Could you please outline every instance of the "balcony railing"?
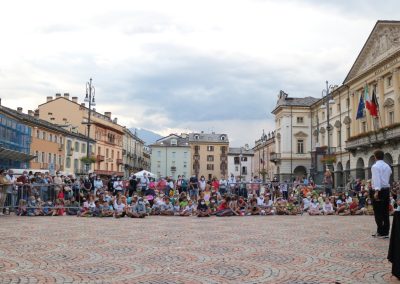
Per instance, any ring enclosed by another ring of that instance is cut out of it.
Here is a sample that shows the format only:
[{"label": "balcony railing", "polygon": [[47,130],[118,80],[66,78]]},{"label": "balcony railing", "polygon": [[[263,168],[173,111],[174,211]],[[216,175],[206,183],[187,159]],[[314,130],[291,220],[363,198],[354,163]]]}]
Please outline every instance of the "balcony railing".
[{"label": "balcony railing", "polygon": [[118,165],[123,164],[123,160],[121,159],[117,159],[116,161]]},{"label": "balcony railing", "polygon": [[370,147],[375,146],[373,145],[387,143],[391,140],[399,139],[400,137],[400,127],[396,127],[391,129],[383,130],[378,133],[371,132],[358,138],[354,138],[353,137],[351,141],[346,142],[346,150],[355,150],[359,147],[363,148]]},{"label": "balcony railing", "polygon": [[271,153],[270,156],[270,161],[275,162],[277,162],[281,160],[281,154],[279,153]]},{"label": "balcony railing", "polygon": [[102,155],[97,155],[96,160],[98,161],[96,162],[101,162],[105,160],[105,157]]},{"label": "balcony railing", "polygon": [[176,171],[176,167],[175,166],[171,166],[171,171],[174,172]]}]

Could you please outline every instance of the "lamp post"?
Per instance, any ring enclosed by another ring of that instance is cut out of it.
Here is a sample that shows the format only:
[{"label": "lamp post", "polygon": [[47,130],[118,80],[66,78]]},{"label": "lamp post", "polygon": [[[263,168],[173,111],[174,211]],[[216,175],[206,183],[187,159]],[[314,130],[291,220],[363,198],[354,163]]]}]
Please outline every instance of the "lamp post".
[{"label": "lamp post", "polygon": [[240,167],[240,172],[239,170],[240,176],[240,184],[242,181],[242,156],[243,158],[242,151],[242,146],[240,149],[239,161]]},{"label": "lamp post", "polygon": [[[322,90],[322,96],[323,104],[321,105],[321,109],[326,109],[327,113],[327,128],[326,126],[327,132],[327,140],[328,138],[327,147],[328,145],[327,152],[328,156],[329,156],[331,152],[330,142],[330,133],[331,129],[330,122],[330,105],[335,103],[335,102],[331,96],[332,93],[328,91],[331,89],[333,89],[337,86],[330,85],[330,87],[327,80],[326,82],[326,89]],[[324,94],[325,92],[325,96]]]},{"label": "lamp post", "polygon": [[87,172],[89,172],[89,168],[90,164],[89,162],[90,154],[90,146],[89,148],[90,142],[90,137],[91,117],[91,108],[96,105],[95,100],[95,88],[92,84],[92,78],[90,78],[89,82],[86,83],[86,95],[84,101],[88,103],[88,118],[87,125],[88,129],[87,134],[87,151],[86,155],[88,160],[87,159],[86,167]]}]

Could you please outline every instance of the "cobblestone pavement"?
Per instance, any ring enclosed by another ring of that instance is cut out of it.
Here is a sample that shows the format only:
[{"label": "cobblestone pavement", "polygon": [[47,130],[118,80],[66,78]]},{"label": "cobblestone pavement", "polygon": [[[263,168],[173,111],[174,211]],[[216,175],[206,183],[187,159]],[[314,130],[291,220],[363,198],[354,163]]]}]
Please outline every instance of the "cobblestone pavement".
[{"label": "cobblestone pavement", "polygon": [[149,217],[143,220],[131,219],[56,217],[22,217],[0,216],[0,283],[170,283],[378,283],[397,283],[390,275],[391,266],[386,259],[389,241],[370,237],[375,228],[373,218],[368,216],[315,216],[269,216],[212,218],[180,217]]}]

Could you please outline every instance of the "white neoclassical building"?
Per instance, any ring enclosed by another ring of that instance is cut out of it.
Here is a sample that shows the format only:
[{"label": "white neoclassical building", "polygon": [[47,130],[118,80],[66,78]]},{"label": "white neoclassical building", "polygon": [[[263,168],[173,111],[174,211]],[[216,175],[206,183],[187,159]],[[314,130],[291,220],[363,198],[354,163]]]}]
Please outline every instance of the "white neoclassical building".
[{"label": "white neoclassical building", "polygon": [[[371,167],[374,163],[373,152],[377,149],[382,149],[385,153],[385,160],[393,169],[393,179],[398,180],[400,173],[400,36],[400,21],[378,21],[372,31],[349,72],[341,85],[332,84],[327,86],[321,81],[321,90],[327,88],[324,98],[292,98],[281,91],[276,108],[271,112],[275,115],[276,129],[275,143],[276,155],[271,154],[271,159],[276,163],[276,174],[282,178],[297,176],[307,173],[312,175],[319,184],[324,168],[329,167],[334,173],[334,182],[337,187],[345,186],[350,177],[355,178],[367,179],[371,178]],[[362,117],[357,119],[357,112],[361,97],[365,102],[366,96],[366,89],[370,100],[375,93],[379,107],[378,117],[373,117],[367,109],[362,110]]]}]

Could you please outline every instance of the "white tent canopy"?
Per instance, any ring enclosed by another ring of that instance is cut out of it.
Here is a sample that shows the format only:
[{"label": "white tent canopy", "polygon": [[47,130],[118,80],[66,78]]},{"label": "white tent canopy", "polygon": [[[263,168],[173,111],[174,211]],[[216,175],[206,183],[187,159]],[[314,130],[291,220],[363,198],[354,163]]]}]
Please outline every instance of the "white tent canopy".
[{"label": "white tent canopy", "polygon": [[141,171],[134,174],[137,177],[135,178],[142,177],[143,177],[143,176],[146,172],[147,177],[150,177],[155,178],[156,176],[156,175],[148,171],[144,170]]}]

